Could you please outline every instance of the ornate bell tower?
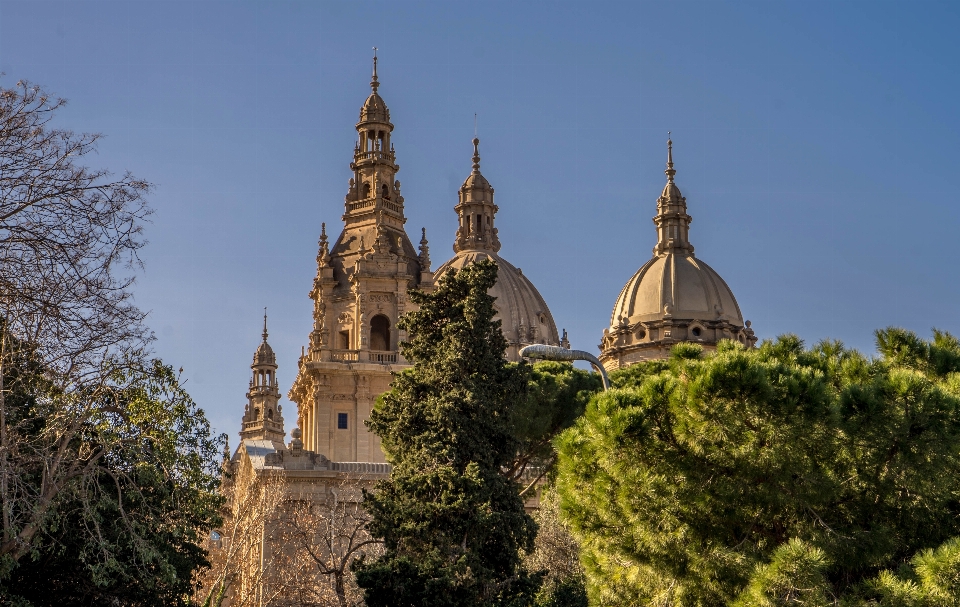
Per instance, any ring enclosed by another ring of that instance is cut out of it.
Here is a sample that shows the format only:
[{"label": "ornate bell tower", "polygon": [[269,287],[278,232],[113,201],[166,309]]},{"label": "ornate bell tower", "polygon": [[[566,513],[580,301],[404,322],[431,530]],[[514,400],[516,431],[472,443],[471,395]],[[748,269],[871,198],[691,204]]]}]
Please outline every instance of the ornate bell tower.
[{"label": "ornate bell tower", "polygon": [[314,302],[313,324],[308,347],[300,358],[298,375],[288,398],[297,403],[304,447],[336,461],[385,462],[378,439],[362,424],[369,416],[375,398],[389,388],[393,372],[407,367],[396,345],[407,337],[395,327],[400,316],[410,309],[406,294],[410,288],[432,289],[433,282],[425,233],[417,252],[405,231],[404,201],[396,175],[399,170],[391,137],[394,129],[387,106],[378,91],[377,59],[374,55],[371,93],[362,106],[356,127],[357,135],[343,217],[344,229],[331,247],[322,223],[317,260],[318,270],[309,295]]},{"label": "ornate bell tower", "polygon": [[281,397],[276,376],[277,367],[275,354],[267,340],[267,317],[265,312],[264,319],[263,340],[255,352],[251,368],[253,373],[246,396],[248,400],[242,421],[241,440],[247,439],[276,441],[282,444],[285,434],[281,412],[281,407],[278,402]]}]

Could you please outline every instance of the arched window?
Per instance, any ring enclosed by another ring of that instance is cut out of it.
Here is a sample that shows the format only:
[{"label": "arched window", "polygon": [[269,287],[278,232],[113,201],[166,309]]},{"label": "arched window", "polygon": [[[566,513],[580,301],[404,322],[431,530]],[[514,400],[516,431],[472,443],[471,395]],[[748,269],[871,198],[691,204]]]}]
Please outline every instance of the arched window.
[{"label": "arched window", "polygon": [[383,198],[388,199],[389,199],[389,190],[387,185],[383,183],[381,190],[381,194]]},{"label": "arched window", "polygon": [[273,418],[273,411],[272,409],[268,409],[268,419],[272,420]]},{"label": "arched window", "polygon": [[383,315],[376,315],[371,319],[370,326],[371,333],[370,344],[371,350],[386,351],[390,351],[390,323],[388,318]]},{"label": "arched window", "polygon": [[365,182],[363,186],[363,198],[368,198],[370,195],[371,187],[369,183]]}]

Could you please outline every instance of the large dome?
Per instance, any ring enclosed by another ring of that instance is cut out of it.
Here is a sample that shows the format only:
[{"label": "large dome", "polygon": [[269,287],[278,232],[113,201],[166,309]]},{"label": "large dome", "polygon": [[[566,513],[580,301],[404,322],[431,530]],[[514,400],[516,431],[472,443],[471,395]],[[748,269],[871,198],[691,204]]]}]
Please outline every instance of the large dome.
[{"label": "large dome", "polygon": [[675,183],[672,156],[672,142],[668,141],[667,183],[657,201],[657,214],[653,220],[657,227],[658,239],[652,258],[643,265],[624,286],[613,308],[609,329],[603,331],[600,360],[609,371],[643,361],[668,356],[673,345],[683,341],[697,343],[708,349],[713,349],[721,339],[733,339],[751,348],[757,340],[748,320],[744,322],[740,309],[731,289],[716,271],[694,255],[694,248],[688,238],[691,218],[687,213],[686,201]]},{"label": "large dome", "polygon": [[521,271],[492,251],[469,250],[461,252],[438,268],[434,277],[438,282],[441,277],[452,269],[460,270],[475,262],[490,259],[497,263],[499,269],[497,282],[489,291],[490,295],[497,298],[493,305],[497,311],[497,318],[502,321],[502,332],[508,343],[507,358],[511,360],[519,360],[518,351],[524,345],[536,343],[559,345],[558,330],[545,301],[533,284]]},{"label": "large dome", "polygon": [[616,325],[624,318],[630,323],[660,319],[668,312],[676,317],[708,321],[721,320],[742,325],[743,319],[734,295],[723,279],[707,264],[691,255],[678,255],[671,252],[651,259],[637,272],[623,288],[614,306],[610,325]]}]

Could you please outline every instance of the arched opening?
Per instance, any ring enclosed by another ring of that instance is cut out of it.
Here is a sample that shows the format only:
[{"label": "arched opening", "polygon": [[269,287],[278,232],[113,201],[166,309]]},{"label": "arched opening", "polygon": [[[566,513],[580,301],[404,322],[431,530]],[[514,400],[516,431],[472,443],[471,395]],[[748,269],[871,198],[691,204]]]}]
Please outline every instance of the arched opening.
[{"label": "arched opening", "polygon": [[371,334],[370,343],[371,350],[386,351],[390,351],[390,323],[388,318],[383,315],[376,315],[371,319],[370,326]]},{"label": "arched opening", "polygon": [[371,189],[371,187],[369,183],[365,182],[363,186],[363,198],[369,198]]},{"label": "arched opening", "polygon": [[383,183],[381,190],[381,194],[384,199],[389,199],[389,190],[387,185]]},{"label": "arched opening", "polygon": [[268,419],[272,420],[273,418],[273,411],[274,410],[270,409],[268,411]]}]

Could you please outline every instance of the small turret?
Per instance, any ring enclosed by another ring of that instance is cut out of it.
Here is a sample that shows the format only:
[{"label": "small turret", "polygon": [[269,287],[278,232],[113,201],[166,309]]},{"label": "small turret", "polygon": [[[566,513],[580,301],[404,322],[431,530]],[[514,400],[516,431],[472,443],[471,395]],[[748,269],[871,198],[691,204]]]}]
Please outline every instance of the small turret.
[{"label": "small turret", "polygon": [[275,353],[267,341],[267,317],[265,308],[262,340],[253,357],[252,374],[247,395],[248,401],[243,418],[242,429],[240,433],[241,439],[266,440],[282,442],[285,435],[281,413],[281,407],[278,402],[281,397],[276,376],[277,365]]}]

